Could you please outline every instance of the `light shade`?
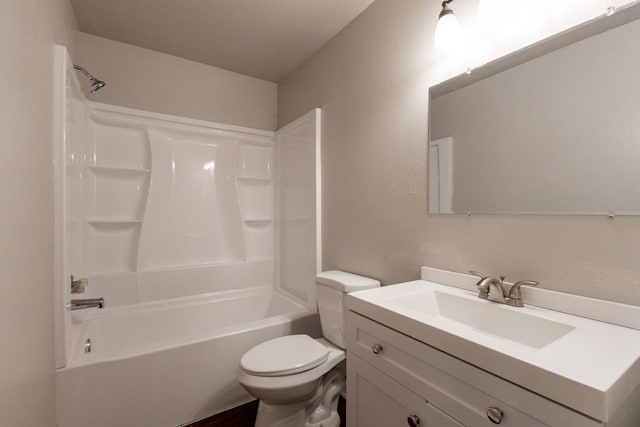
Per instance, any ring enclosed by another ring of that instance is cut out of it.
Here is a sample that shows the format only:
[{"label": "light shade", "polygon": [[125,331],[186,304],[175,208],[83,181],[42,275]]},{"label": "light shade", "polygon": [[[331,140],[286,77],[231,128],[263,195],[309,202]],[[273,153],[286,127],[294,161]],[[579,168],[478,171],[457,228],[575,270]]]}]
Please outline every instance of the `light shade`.
[{"label": "light shade", "polygon": [[462,38],[462,31],[457,19],[451,9],[445,6],[440,14],[440,17],[436,29],[434,45],[437,49],[448,49],[458,46]]}]

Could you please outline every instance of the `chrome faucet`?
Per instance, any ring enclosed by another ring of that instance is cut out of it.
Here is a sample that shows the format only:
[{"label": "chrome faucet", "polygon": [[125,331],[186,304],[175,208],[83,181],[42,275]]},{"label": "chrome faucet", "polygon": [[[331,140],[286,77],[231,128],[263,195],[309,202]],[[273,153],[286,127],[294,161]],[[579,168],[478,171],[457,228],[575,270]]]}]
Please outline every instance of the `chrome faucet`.
[{"label": "chrome faucet", "polygon": [[70,305],[70,310],[76,310],[90,308],[97,308],[102,309],[104,306],[104,298],[100,297],[100,298],[76,299],[72,299]]},{"label": "chrome faucet", "polygon": [[500,279],[485,276],[479,272],[470,270],[469,273],[479,277],[480,279],[477,284],[479,291],[478,297],[487,300],[516,307],[523,307],[524,305],[520,288],[522,285],[531,286],[537,286],[540,282],[527,280],[519,281],[512,285],[510,289],[506,293],[504,281],[505,276],[500,276]]}]

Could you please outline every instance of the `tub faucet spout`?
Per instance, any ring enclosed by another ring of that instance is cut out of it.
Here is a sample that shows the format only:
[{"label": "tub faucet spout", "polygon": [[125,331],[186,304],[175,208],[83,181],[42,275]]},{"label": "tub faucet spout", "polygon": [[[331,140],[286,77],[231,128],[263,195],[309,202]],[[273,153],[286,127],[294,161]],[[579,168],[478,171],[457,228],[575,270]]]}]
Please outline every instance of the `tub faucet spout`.
[{"label": "tub faucet spout", "polygon": [[76,299],[72,299],[70,305],[70,310],[76,310],[90,308],[97,308],[102,309],[104,306],[104,298],[100,297],[100,298]]}]

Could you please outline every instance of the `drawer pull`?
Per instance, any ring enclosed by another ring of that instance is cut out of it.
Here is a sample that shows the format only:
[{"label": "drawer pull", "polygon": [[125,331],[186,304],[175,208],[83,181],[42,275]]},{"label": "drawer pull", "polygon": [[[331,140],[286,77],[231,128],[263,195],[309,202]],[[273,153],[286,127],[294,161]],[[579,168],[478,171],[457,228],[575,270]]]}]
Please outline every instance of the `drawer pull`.
[{"label": "drawer pull", "polygon": [[486,414],[488,418],[492,423],[496,424],[500,424],[503,420],[504,414],[502,410],[498,408],[494,407],[489,407],[486,412]]},{"label": "drawer pull", "polygon": [[415,415],[411,415],[407,418],[407,422],[410,427],[416,427],[419,425],[419,421],[420,421],[418,416],[414,414]]},{"label": "drawer pull", "polygon": [[371,347],[371,351],[375,354],[377,355],[378,354],[382,351],[383,347],[382,345],[376,343]]}]

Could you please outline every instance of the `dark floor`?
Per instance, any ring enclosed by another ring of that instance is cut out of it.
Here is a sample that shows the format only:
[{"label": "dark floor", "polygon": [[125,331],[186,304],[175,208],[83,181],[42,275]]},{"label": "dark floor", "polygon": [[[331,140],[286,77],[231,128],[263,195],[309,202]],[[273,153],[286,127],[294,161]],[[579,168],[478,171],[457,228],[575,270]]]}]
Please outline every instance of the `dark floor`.
[{"label": "dark floor", "polygon": [[[253,427],[258,409],[258,401],[254,401],[238,407],[237,407],[216,415],[189,425],[185,427]],[[341,396],[338,405],[338,410],[341,420],[341,427],[346,427],[346,402]]]},{"label": "dark floor", "polygon": [[234,408],[187,426],[188,427],[253,427],[254,425],[258,407],[258,401],[256,400],[241,406]]}]

